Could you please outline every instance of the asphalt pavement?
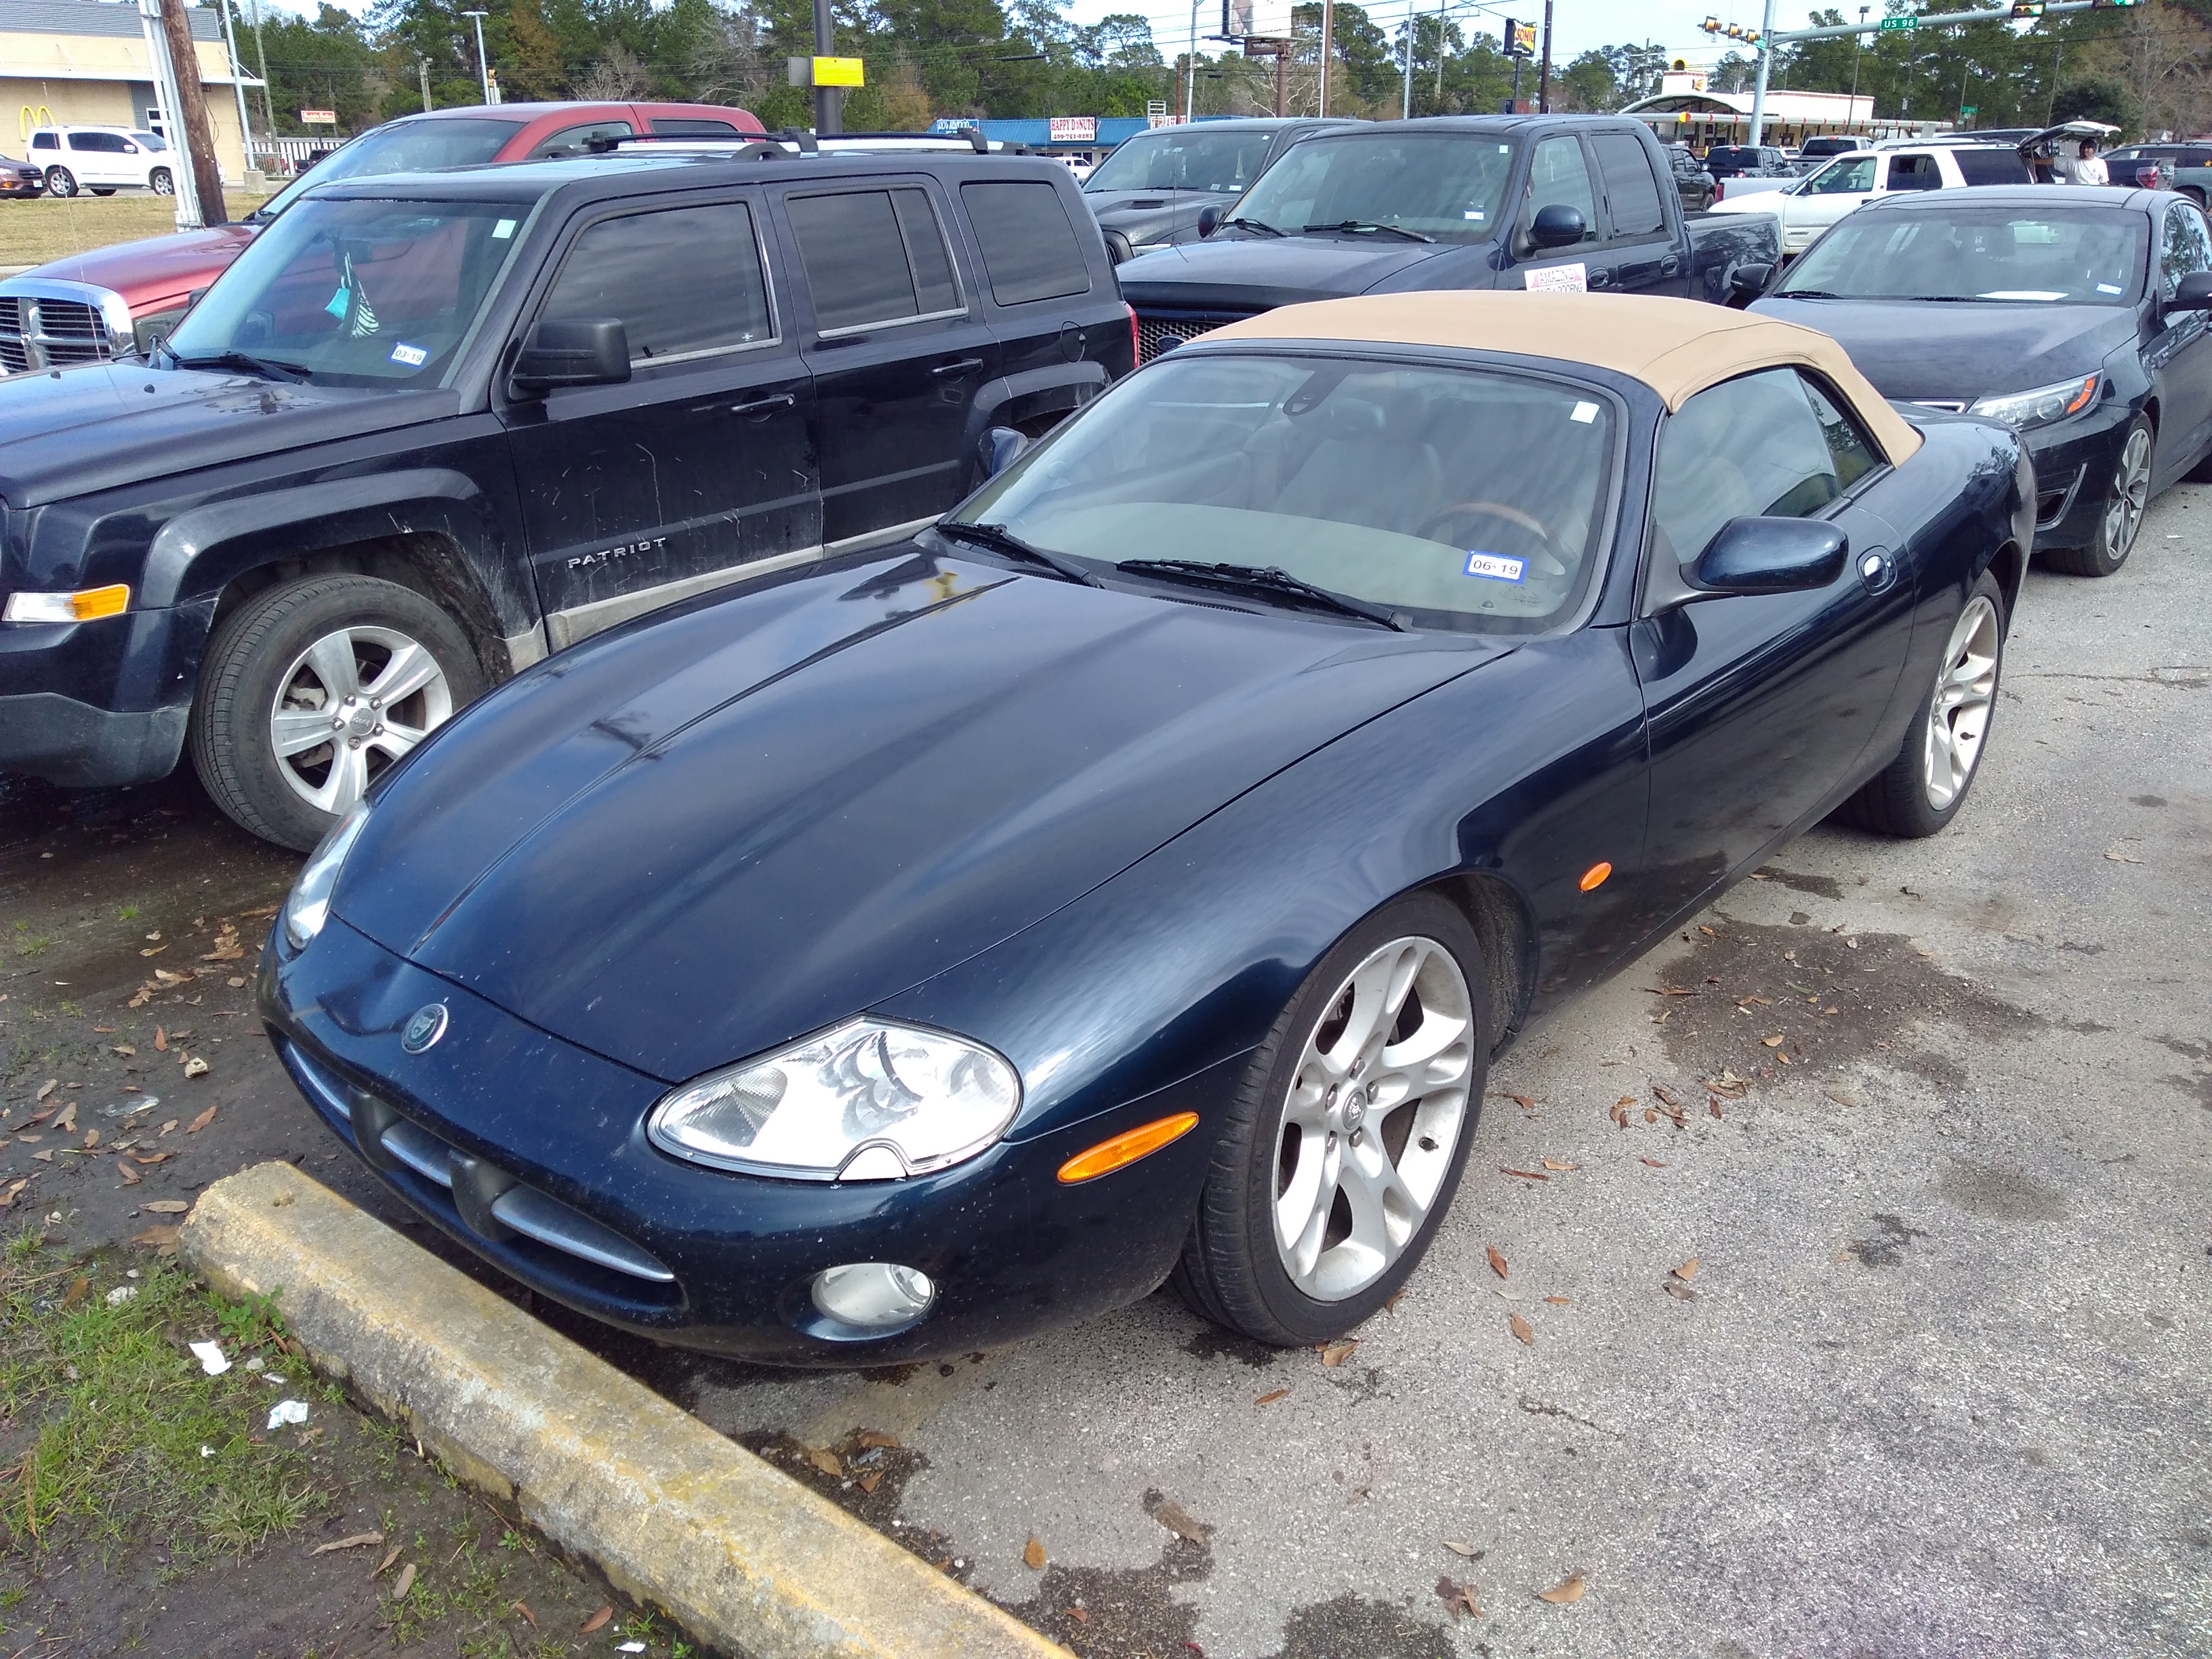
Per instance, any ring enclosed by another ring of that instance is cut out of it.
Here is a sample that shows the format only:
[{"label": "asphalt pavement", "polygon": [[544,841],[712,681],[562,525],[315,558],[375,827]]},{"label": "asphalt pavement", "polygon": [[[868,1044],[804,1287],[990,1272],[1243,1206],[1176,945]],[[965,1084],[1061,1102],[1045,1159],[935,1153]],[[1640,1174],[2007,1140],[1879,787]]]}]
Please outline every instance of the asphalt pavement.
[{"label": "asphalt pavement", "polygon": [[[1822,827],[1608,986],[1532,1029],[1495,1070],[1465,1184],[1424,1266],[1350,1352],[1271,1352],[1212,1330],[1163,1294],[1108,1318],[946,1364],[853,1374],[778,1374],[611,1340],[599,1345],[715,1426],[768,1453],[1086,1656],[1635,1656],[1634,1659],[2212,1655],[2212,489],[2182,486],[2154,506],[2130,566],[2101,583],[2032,573],[2011,636],[1998,714],[1973,800],[1945,835],[1911,844]],[[264,1156],[286,1156],[390,1218],[401,1216],[290,1097],[220,956],[222,922],[275,902],[295,862],[234,834],[185,782],[87,797],[11,783],[0,805],[0,1091],[15,1124],[47,1076],[80,1084],[83,1122],[148,1091],[166,1098],[130,1136],[180,1152],[125,1185],[108,1159],[29,1163],[22,1143],[0,1150],[0,1182],[33,1176],[15,1207],[86,1243],[126,1237],[153,1218],[142,1206]],[[150,981],[152,931],[188,944],[188,982]],[[190,1081],[159,1023],[211,1065]],[[220,1106],[197,1138],[158,1123]],[[840,1448],[836,1477],[803,1454]]]}]

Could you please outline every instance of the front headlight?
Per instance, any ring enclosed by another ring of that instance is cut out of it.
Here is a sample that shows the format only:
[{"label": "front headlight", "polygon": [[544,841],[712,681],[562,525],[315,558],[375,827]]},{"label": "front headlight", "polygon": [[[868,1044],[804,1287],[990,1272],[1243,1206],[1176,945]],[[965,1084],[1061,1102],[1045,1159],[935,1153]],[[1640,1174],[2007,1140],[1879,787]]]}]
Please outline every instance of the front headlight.
[{"label": "front headlight", "polygon": [[332,891],[347,856],[368,816],[370,803],[365,799],[356,802],[309,857],[285,902],[283,919],[286,938],[295,949],[304,948],[321,930],[328,918]]},{"label": "front headlight", "polygon": [[2021,430],[2050,424],[2079,412],[2088,406],[2098,390],[2100,376],[2093,374],[2030,391],[1984,398],[1972,404],[1967,412],[1994,419]]},{"label": "front headlight", "polygon": [[999,1139],[1021,1103],[1021,1080],[1012,1065],[988,1048],[943,1033],[862,1017],[778,1053],[714,1073],[681,1087],[656,1105],[646,1126],[652,1143],[675,1157],[720,1169],[810,1180],[892,1180],[943,1169],[983,1151]]}]

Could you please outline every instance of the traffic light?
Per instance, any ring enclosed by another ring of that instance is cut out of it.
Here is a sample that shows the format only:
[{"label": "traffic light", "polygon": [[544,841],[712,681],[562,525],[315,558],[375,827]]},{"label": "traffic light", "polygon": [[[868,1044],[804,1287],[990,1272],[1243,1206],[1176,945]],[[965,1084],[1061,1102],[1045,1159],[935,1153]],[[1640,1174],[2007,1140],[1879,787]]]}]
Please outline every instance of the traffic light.
[{"label": "traffic light", "polygon": [[2014,20],[2039,18],[2044,15],[2045,6],[2044,0],[2015,0],[2010,9],[2010,16]]},{"label": "traffic light", "polygon": [[1699,27],[1707,33],[1720,33],[1723,30],[1723,25],[1717,16],[1708,15],[1703,21]]}]

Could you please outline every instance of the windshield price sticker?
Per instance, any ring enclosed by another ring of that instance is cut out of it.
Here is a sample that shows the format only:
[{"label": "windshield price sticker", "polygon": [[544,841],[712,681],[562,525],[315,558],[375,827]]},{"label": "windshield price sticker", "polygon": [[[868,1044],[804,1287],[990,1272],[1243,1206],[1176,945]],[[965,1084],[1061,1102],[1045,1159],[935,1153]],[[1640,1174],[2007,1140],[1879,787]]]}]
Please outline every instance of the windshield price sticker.
[{"label": "windshield price sticker", "polygon": [[1480,551],[1469,552],[1465,571],[1468,575],[1515,583],[1522,582],[1527,567],[1527,560]]},{"label": "windshield price sticker", "polygon": [[1571,416],[1572,421],[1578,423],[1592,423],[1599,412],[1599,404],[1589,401],[1577,401],[1573,408]]},{"label": "windshield price sticker", "polygon": [[411,368],[418,368],[427,362],[429,354],[426,349],[404,343],[396,343],[390,353],[390,360]]},{"label": "windshield price sticker", "polygon": [[1524,286],[1528,292],[1584,293],[1588,291],[1587,266],[1583,261],[1556,266],[1524,271]]}]

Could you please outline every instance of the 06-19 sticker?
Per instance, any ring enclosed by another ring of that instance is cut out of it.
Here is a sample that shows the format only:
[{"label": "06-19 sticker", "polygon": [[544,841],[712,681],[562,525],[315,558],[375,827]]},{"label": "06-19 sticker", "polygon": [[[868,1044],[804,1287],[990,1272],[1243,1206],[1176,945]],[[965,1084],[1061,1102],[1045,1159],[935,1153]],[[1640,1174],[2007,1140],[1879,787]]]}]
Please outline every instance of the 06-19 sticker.
[{"label": "06-19 sticker", "polygon": [[1468,555],[1465,572],[1467,575],[1516,583],[1523,580],[1528,564],[1524,559],[1473,550]]}]

